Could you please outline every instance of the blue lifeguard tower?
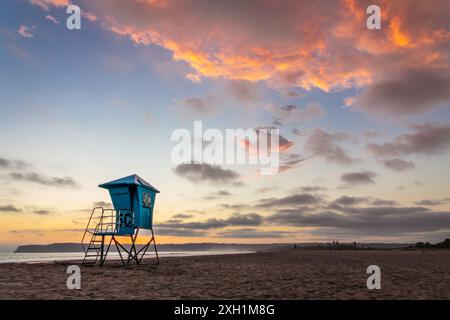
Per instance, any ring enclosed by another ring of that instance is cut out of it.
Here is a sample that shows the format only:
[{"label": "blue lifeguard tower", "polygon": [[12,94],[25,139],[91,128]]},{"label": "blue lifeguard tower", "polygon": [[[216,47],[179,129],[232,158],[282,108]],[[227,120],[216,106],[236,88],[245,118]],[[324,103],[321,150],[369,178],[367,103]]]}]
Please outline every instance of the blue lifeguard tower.
[{"label": "blue lifeguard tower", "polygon": [[[132,175],[98,185],[100,187],[108,190],[113,204],[113,208],[95,207],[92,212],[81,242],[85,255],[83,262],[85,264],[96,264],[99,258],[102,267],[113,242],[118,252],[123,265],[128,265],[133,261],[139,264],[152,243],[156,254],[157,264],[159,264],[159,260],[153,228],[153,214],[156,194],[160,191],[137,175]],[[136,242],[140,229],[150,230],[152,235],[150,240],[137,251]],[[117,239],[121,237],[130,237],[131,243],[129,248],[127,249],[125,244],[121,244]],[[109,242],[105,251],[105,244],[109,237]],[[127,259],[122,255],[123,251],[127,254]],[[90,234],[90,242],[86,241],[89,237]]]}]

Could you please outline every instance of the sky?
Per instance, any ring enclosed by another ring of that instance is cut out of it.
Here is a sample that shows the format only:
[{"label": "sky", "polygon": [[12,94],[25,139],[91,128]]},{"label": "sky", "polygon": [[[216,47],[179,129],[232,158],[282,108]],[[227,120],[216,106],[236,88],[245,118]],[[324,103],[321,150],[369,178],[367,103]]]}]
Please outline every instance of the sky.
[{"label": "sky", "polygon": [[[312,1],[132,0],[127,1],[7,0],[0,2],[0,245],[10,245],[79,242],[93,206],[110,204],[109,195],[98,184],[136,173],[159,189],[154,214],[155,232],[159,243],[207,242],[250,243],[339,241],[389,242],[438,241],[450,236],[450,60],[450,2],[445,0],[412,1]],[[176,143],[170,139],[175,129],[185,128],[192,133],[195,121],[202,121],[203,128],[231,129],[274,128],[280,129],[280,171],[275,175],[261,175],[256,165],[194,163],[176,164],[170,156]],[[81,30],[68,30],[66,7],[72,3],[81,7]],[[366,8],[373,3],[381,8],[381,29],[368,30]]]}]

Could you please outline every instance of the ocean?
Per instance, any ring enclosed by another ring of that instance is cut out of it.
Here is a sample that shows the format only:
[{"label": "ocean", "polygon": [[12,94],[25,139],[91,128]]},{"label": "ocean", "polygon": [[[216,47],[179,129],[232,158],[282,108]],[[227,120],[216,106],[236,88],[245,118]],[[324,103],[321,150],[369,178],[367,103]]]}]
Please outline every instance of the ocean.
[{"label": "ocean", "polygon": [[[84,252],[45,253],[8,253],[0,252],[0,263],[38,263],[60,261],[65,261],[82,260],[84,256]],[[193,256],[210,255],[232,254],[245,253],[250,253],[253,251],[171,251],[158,252],[159,257]],[[117,252],[110,252],[108,255],[108,259],[120,259]],[[149,258],[154,257],[154,254],[150,253],[145,256]]]}]

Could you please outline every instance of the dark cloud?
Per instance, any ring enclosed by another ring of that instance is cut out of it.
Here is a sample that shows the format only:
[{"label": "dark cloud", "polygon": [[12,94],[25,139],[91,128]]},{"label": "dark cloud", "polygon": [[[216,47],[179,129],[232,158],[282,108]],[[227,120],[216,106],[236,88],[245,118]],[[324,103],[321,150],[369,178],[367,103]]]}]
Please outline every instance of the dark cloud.
[{"label": "dark cloud", "polygon": [[225,230],[217,233],[215,237],[230,238],[280,238],[289,236],[293,236],[291,232],[281,231],[265,231],[259,230],[252,228],[240,228],[242,229]]},{"label": "dark cloud", "polygon": [[224,203],[220,205],[223,209],[237,210],[241,210],[247,208],[248,206],[247,204],[239,203],[232,204],[226,203]]},{"label": "dark cloud", "polygon": [[394,141],[381,144],[371,143],[367,145],[368,150],[374,154],[375,156],[383,159],[413,154],[421,154],[426,155],[443,153],[450,149],[450,125],[444,124],[427,123],[420,124],[410,124],[409,127],[413,132],[398,136]]},{"label": "dark cloud", "polygon": [[171,228],[161,227],[158,225],[159,226],[155,226],[155,233],[159,235],[169,236],[190,237],[205,237],[207,234],[205,232],[196,230],[183,229]]},{"label": "dark cloud", "polygon": [[111,208],[112,206],[113,205],[109,202],[101,201],[97,201],[93,203],[93,206],[96,207]]},{"label": "dark cloud", "polygon": [[210,96],[206,97],[191,97],[179,100],[178,103],[182,106],[186,108],[191,112],[195,114],[204,116],[213,114],[216,110],[216,106],[217,102],[215,97]]},{"label": "dark cloud", "polygon": [[315,192],[323,191],[327,190],[327,188],[319,186],[301,186],[303,187],[299,187],[299,190],[306,193]]},{"label": "dark cloud", "polygon": [[223,228],[229,226],[259,226],[262,222],[263,219],[261,215],[255,213],[243,214],[235,213],[226,219],[219,219],[215,218],[204,220],[206,221],[194,222],[168,221],[158,224],[158,227],[176,229],[184,229],[203,230],[216,229]]},{"label": "dark cloud", "polygon": [[292,169],[297,168],[300,164],[306,160],[302,155],[298,154],[281,154],[281,158],[279,172],[285,172]]},{"label": "dark cloud", "polygon": [[214,219],[209,219],[205,221],[199,222],[182,222],[178,220],[174,221],[167,221],[162,223],[158,223],[158,227],[177,229],[186,229],[203,230],[219,228],[223,228],[223,227],[227,226],[227,224],[224,220],[213,218]]},{"label": "dark cloud", "polygon": [[45,209],[37,209],[33,211],[34,214],[43,215],[49,215],[53,213],[53,211]]},{"label": "dark cloud", "polygon": [[212,165],[205,163],[188,163],[186,164],[180,164],[173,170],[176,174],[191,181],[196,183],[201,182],[207,182],[219,184],[230,184],[236,186],[244,184],[239,180],[240,176],[237,172],[228,169],[224,169],[217,165]]},{"label": "dark cloud", "polygon": [[377,175],[377,174],[373,172],[369,171],[362,171],[360,172],[352,172],[346,173],[341,175],[341,180],[348,186],[360,185],[365,184],[373,184],[376,182],[373,180]]},{"label": "dark cloud", "polygon": [[48,177],[44,175],[39,174],[35,172],[27,172],[25,173],[13,172],[8,174],[9,178],[18,181],[24,181],[38,184],[48,186],[60,187],[71,188],[77,188],[79,185],[73,178],[69,177]]},{"label": "dark cloud", "polygon": [[357,109],[368,113],[383,114],[398,116],[406,115],[419,114],[436,108],[437,107],[450,104],[450,77],[448,73],[440,71],[430,70],[407,70],[401,74],[396,78],[378,81],[370,85],[358,96],[352,99],[351,104]]},{"label": "dark cloud", "polygon": [[324,200],[321,197],[307,193],[303,193],[301,194],[296,194],[288,196],[281,198],[272,198],[260,199],[259,204],[255,207],[262,208],[284,207],[289,206],[296,206],[315,205],[320,203]]},{"label": "dark cloud", "polygon": [[272,105],[265,106],[272,113],[276,120],[279,120],[293,123],[297,123],[314,119],[326,115],[326,113],[319,103],[311,103],[306,106],[288,105],[280,107]]},{"label": "dark cloud", "polygon": [[398,202],[393,200],[376,199],[372,199],[370,203],[374,206],[393,206],[398,205]]},{"label": "dark cloud", "polygon": [[292,128],[292,133],[297,136],[303,137],[305,134],[304,132],[298,129],[294,128],[293,130]]},{"label": "dark cloud", "polygon": [[348,234],[363,234],[367,236],[385,234],[397,235],[401,233],[422,232],[430,232],[447,229],[450,229],[450,212],[435,212],[422,207],[371,207],[361,208],[353,207],[348,209],[347,214],[337,213],[331,210],[312,213],[307,210],[288,209],[279,211],[266,218],[266,221],[272,224],[305,227],[316,227],[337,229]]},{"label": "dark cloud", "polygon": [[364,204],[369,204],[373,206],[378,206],[383,207],[390,206],[394,206],[398,204],[396,201],[367,197],[360,197],[346,196],[344,195],[329,203],[327,207],[331,209],[346,212],[350,212],[348,207],[357,206]]},{"label": "dark cloud", "polygon": [[20,160],[12,160],[0,157],[0,169],[17,169],[22,170],[20,169],[25,169],[31,166],[30,164]]},{"label": "dark cloud", "polygon": [[214,200],[225,197],[230,196],[233,194],[226,190],[218,190],[220,191],[210,193],[210,194],[203,197],[204,200]]},{"label": "dark cloud", "polygon": [[229,217],[226,221],[227,224],[231,226],[257,226],[261,224],[263,219],[262,220],[262,216],[256,213],[252,213],[244,214],[235,213]]},{"label": "dark cloud", "polygon": [[380,160],[384,165],[386,167],[392,170],[401,172],[413,169],[416,167],[414,163],[412,161],[408,161],[397,158],[392,158],[394,159],[388,159]]},{"label": "dark cloud", "polygon": [[193,215],[192,214],[188,214],[180,213],[181,214],[177,214],[172,217],[172,218],[177,219],[187,219],[193,217]]},{"label": "dark cloud", "polygon": [[21,209],[19,209],[12,205],[3,205],[5,206],[0,206],[0,212],[21,212]]},{"label": "dark cloud", "polygon": [[421,206],[435,206],[444,204],[448,201],[442,200],[438,200],[425,199],[418,201],[414,202],[414,204]]},{"label": "dark cloud", "polygon": [[320,157],[329,162],[337,163],[343,165],[348,165],[360,162],[360,159],[352,158],[338,143],[349,138],[349,134],[342,132],[337,132],[329,133],[320,129],[315,129],[308,137],[305,146],[306,150],[314,156]]},{"label": "dark cloud", "polygon": [[335,205],[344,206],[351,206],[356,205],[367,202],[368,200],[367,198],[363,197],[357,197],[345,196],[341,196],[330,204],[331,206]]},{"label": "dark cloud", "polygon": [[227,82],[227,88],[231,95],[239,101],[243,103],[248,105],[253,104],[257,102],[261,99],[261,92],[257,85],[252,82],[248,81],[241,81],[236,80]]}]

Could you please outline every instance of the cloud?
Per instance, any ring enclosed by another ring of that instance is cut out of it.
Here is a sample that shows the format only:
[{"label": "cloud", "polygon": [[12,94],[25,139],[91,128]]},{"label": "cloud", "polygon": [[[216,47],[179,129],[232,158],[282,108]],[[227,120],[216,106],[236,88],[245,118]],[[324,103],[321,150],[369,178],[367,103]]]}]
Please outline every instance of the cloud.
[{"label": "cloud", "polygon": [[20,160],[13,160],[2,158],[0,156],[0,169],[25,169],[31,166],[30,164]]},{"label": "cloud", "polygon": [[202,231],[185,229],[169,228],[157,226],[155,226],[155,230],[156,234],[166,236],[190,237],[204,237],[208,234]]},{"label": "cloud", "polygon": [[372,201],[371,199],[371,204],[375,206],[393,206],[398,205],[397,201],[392,200],[378,199],[373,199]]},{"label": "cloud", "polygon": [[313,155],[322,158],[328,162],[336,163],[343,165],[348,165],[358,163],[360,162],[360,160],[352,157],[338,144],[341,142],[348,139],[349,135],[343,132],[336,132],[330,133],[320,129],[315,129],[309,136],[306,141],[305,149]]},{"label": "cloud", "polygon": [[45,209],[37,209],[33,210],[34,215],[35,214],[42,215],[48,215],[53,213],[53,211]]},{"label": "cloud", "polygon": [[110,202],[100,201],[95,201],[93,204],[94,207],[112,208],[112,204]]},{"label": "cloud", "polygon": [[30,0],[28,1],[32,4],[40,7],[46,11],[49,11],[51,6],[60,7],[66,7],[70,4],[70,0]]},{"label": "cloud", "polygon": [[307,160],[302,156],[303,155],[298,154],[281,154],[281,158],[279,172],[285,172],[292,169],[296,168],[303,162]]},{"label": "cloud", "polygon": [[216,109],[216,102],[217,104],[216,98],[212,96],[206,97],[191,97],[179,100],[176,102],[191,112],[198,115],[206,116],[215,113]]},{"label": "cloud", "polygon": [[379,137],[383,135],[383,132],[378,131],[374,130],[368,130],[364,131],[364,134],[363,134],[366,139],[370,139]]},{"label": "cloud", "polygon": [[244,214],[235,213],[229,217],[226,221],[227,224],[231,226],[257,226],[261,224],[262,222],[262,216],[256,213],[252,213]]},{"label": "cloud", "polygon": [[[377,3],[383,10],[383,28],[375,33],[365,29],[366,9],[371,2],[367,0],[359,1],[351,0],[335,1],[332,5],[326,0],[310,2],[291,0],[279,2],[275,1],[259,1],[250,6],[246,2],[214,0],[188,0],[181,3],[172,0],[150,1],[132,1],[110,0],[106,6],[101,0],[93,0],[85,4],[95,13],[106,29],[142,45],[158,45],[170,51],[175,60],[185,62],[194,70],[190,73],[203,77],[253,81],[263,80],[278,89],[282,87],[300,87],[307,90],[318,88],[327,91],[362,86],[386,79],[385,73],[398,74],[411,66],[428,69],[448,69],[449,21],[445,13],[450,10],[450,4],[444,0],[424,1],[418,0],[396,2],[383,0]],[[427,23],[411,23],[411,21],[426,21]]]},{"label": "cloud", "polygon": [[401,171],[399,172],[410,170],[415,168],[416,167],[414,163],[412,161],[408,161],[397,158],[393,158],[395,159],[387,159],[381,160],[385,167],[395,171]]},{"label": "cloud", "polygon": [[326,187],[316,186],[301,186],[303,187],[299,187],[299,191],[300,190],[303,192],[309,193],[312,192],[324,191],[328,189]]},{"label": "cloud", "polygon": [[441,205],[447,203],[447,201],[443,200],[437,200],[425,199],[423,200],[422,200],[414,202],[414,204],[421,206],[436,206]]},{"label": "cloud", "polygon": [[444,124],[439,124],[427,122],[422,124],[410,124],[409,127],[413,132],[400,135],[391,142],[387,142],[382,144],[371,143],[367,144],[367,148],[372,154],[381,159],[414,154],[431,155],[443,153],[449,151],[450,147],[450,125]]},{"label": "cloud", "polygon": [[20,25],[19,29],[17,31],[21,36],[26,38],[30,38],[34,36],[35,35],[31,33],[31,28],[27,27],[23,25]]},{"label": "cloud", "polygon": [[224,169],[217,165],[212,165],[205,163],[190,163],[186,164],[179,164],[174,170],[175,173],[181,177],[185,178],[192,182],[198,183],[199,182],[203,182],[228,184],[238,186],[243,184],[240,180],[240,175],[236,172],[232,170],[228,169]]},{"label": "cloud", "polygon": [[46,186],[58,187],[71,188],[76,188],[80,186],[73,178],[69,177],[50,177],[34,172],[29,172],[21,173],[17,172],[13,172],[8,174],[9,178],[16,181],[22,181],[29,182]]},{"label": "cloud", "polygon": [[203,197],[204,200],[215,200],[224,197],[230,196],[233,194],[226,190],[218,190],[220,191],[210,193],[209,195]]},{"label": "cloud", "polygon": [[312,120],[316,118],[323,117],[326,113],[319,103],[314,102],[309,104],[305,107],[294,105],[286,105],[281,107],[277,107],[271,104],[267,105],[266,109],[272,113],[275,119],[287,122],[296,123]]},{"label": "cloud", "polygon": [[240,102],[249,105],[256,103],[261,99],[261,93],[258,87],[254,83],[247,81],[243,81],[236,80],[232,81],[227,81],[227,88],[231,95]]},{"label": "cloud", "polygon": [[259,204],[255,207],[262,208],[284,207],[289,206],[296,206],[315,205],[320,203],[324,200],[320,196],[314,195],[307,193],[302,193],[300,194],[296,194],[280,198],[270,198],[260,199]]},{"label": "cloud", "polygon": [[193,217],[193,215],[191,214],[187,214],[179,213],[181,214],[177,214],[172,217],[172,218],[177,219],[187,219]]},{"label": "cloud", "polygon": [[342,196],[337,199],[333,201],[330,205],[331,207],[342,206],[349,206],[358,205],[362,203],[366,203],[368,200],[367,198],[363,197],[354,197],[346,196]]},{"label": "cloud", "polygon": [[347,186],[351,186],[367,184],[373,184],[376,182],[373,180],[377,175],[377,174],[373,172],[369,171],[363,171],[359,172],[353,172],[345,173],[341,175],[341,179],[346,185]]},{"label": "cloud", "polygon": [[292,128],[292,133],[297,136],[303,137],[305,134],[304,132],[298,129],[294,128],[293,130]]},{"label": "cloud", "polygon": [[15,207],[16,206],[10,205],[2,205],[4,206],[0,206],[0,212],[21,212],[22,210]]},{"label": "cloud", "polygon": [[440,70],[406,70],[399,77],[392,79],[381,80],[372,84],[365,88],[361,94],[348,100],[348,104],[358,110],[374,114],[383,114],[397,116],[420,114],[430,110],[450,104],[450,75]]},{"label": "cloud", "polygon": [[403,233],[426,232],[432,232],[441,230],[450,229],[450,212],[441,212],[431,211],[422,207],[367,207],[363,208],[350,208],[346,214],[338,213],[331,210],[312,213],[303,210],[288,209],[279,211],[269,216],[266,220],[275,225],[284,225],[304,227],[321,227],[325,233],[328,229],[332,231],[339,231],[343,234],[358,234],[368,236],[391,235],[398,235]]},{"label": "cloud", "polygon": [[92,22],[94,22],[98,20],[98,18],[94,13],[87,11],[82,11],[81,13],[82,17],[83,17],[89,21]]},{"label": "cloud", "polygon": [[292,232],[282,231],[278,231],[274,230],[268,231],[259,230],[252,228],[242,228],[239,229],[226,230],[216,233],[215,237],[228,238],[280,238],[285,237],[292,236]]},{"label": "cloud", "polygon": [[232,210],[241,210],[246,208],[249,207],[247,204],[239,203],[232,204],[228,203],[224,203],[219,206],[223,208],[223,209]]},{"label": "cloud", "polygon": [[58,24],[60,23],[54,16],[48,15],[44,18],[46,19],[54,23],[54,24]]},{"label": "cloud", "polygon": [[223,228],[229,226],[257,226],[261,225],[263,219],[262,216],[256,213],[251,213],[245,214],[235,213],[226,219],[220,219],[214,218],[203,221],[189,222],[182,222],[177,220],[173,221],[169,221],[158,223],[158,227],[174,229],[188,229],[201,230],[218,229]]}]

